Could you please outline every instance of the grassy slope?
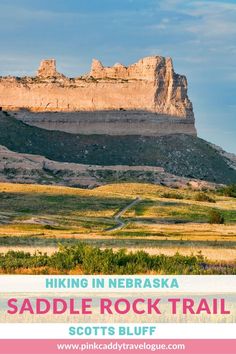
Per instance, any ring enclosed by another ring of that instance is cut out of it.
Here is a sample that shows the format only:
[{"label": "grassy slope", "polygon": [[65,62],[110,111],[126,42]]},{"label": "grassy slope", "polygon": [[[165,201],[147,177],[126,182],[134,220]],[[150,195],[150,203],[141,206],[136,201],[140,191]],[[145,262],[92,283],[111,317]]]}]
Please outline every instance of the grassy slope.
[{"label": "grassy slope", "polygon": [[87,164],[110,165],[122,164],[127,165],[147,165],[160,166],[164,167],[166,171],[177,175],[197,178],[220,183],[232,183],[236,182],[236,172],[228,166],[225,160],[220,156],[218,152],[205,141],[201,139],[185,135],[173,135],[161,137],[121,136],[91,135],[74,135],[62,132],[55,131],[51,131],[29,126],[11,117],[0,114],[0,144],[5,146],[14,151],[25,153],[39,154],[53,160],[82,163]]},{"label": "grassy slope", "polygon": [[[171,256],[177,251],[186,255],[195,254],[200,251],[211,259],[230,261],[236,258],[236,204],[235,199],[214,195],[215,203],[195,201],[196,192],[189,190],[172,190],[166,187],[142,184],[125,184],[109,185],[90,190],[62,187],[10,184],[0,184],[0,236],[0,250],[4,252],[7,248],[30,247],[51,253],[59,243],[71,245],[76,243],[80,240],[99,247],[127,248],[131,250],[143,249],[152,254],[164,253]],[[105,230],[116,223],[113,217],[118,211],[137,197],[141,197],[141,202],[124,214],[123,218],[127,223],[123,229],[111,232]],[[216,208],[225,216],[226,225],[211,225],[207,223],[209,210]],[[176,195],[176,198],[164,198],[163,195]]]}]

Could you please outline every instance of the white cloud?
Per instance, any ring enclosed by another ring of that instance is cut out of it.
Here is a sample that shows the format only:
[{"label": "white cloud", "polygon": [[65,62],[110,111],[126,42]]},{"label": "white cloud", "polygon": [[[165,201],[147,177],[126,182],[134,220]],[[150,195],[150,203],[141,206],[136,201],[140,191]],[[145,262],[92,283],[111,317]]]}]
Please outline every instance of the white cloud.
[{"label": "white cloud", "polygon": [[162,0],[160,4],[161,11],[162,10],[178,13],[180,18],[175,20],[173,17],[171,25],[173,29],[180,32],[180,31],[208,39],[218,39],[225,38],[228,36],[236,36],[236,2],[235,4],[227,2],[207,1],[195,1],[191,0],[187,2],[183,0]]},{"label": "white cloud", "polygon": [[186,30],[196,34],[201,35],[208,38],[213,38],[213,39],[236,35],[236,4],[223,3],[211,2],[210,3],[204,2],[193,2],[192,5],[191,10],[187,10],[188,13],[198,19],[197,21],[193,21],[192,25],[187,25]]}]

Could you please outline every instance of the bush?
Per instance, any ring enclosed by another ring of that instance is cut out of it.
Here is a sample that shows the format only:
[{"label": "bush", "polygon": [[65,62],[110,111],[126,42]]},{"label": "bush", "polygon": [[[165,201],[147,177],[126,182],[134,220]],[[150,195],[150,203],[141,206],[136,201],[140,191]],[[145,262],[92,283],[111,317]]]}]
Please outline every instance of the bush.
[{"label": "bush", "polygon": [[26,269],[30,269],[37,273],[40,268],[46,271],[49,269],[59,271],[67,275],[69,271],[77,269],[84,274],[145,274],[153,271],[162,274],[200,274],[201,267],[199,258],[194,256],[182,256],[178,254],[173,256],[159,255],[150,255],[146,252],[142,251],[132,252],[127,252],[124,248],[116,252],[111,249],[102,249],[81,243],[76,244],[78,245],[72,246],[62,247],[56,252],[50,256],[38,252],[32,255],[21,251],[10,251],[5,254],[0,254],[0,268],[6,273],[14,273]]},{"label": "bush", "polygon": [[170,191],[172,192],[165,192],[161,194],[162,199],[163,198],[178,199],[184,199],[184,196],[182,194],[174,192]]},{"label": "bush", "polygon": [[210,196],[206,193],[202,192],[198,192],[200,193],[197,193],[194,199],[197,201],[204,202],[206,202],[215,203],[215,199]]},{"label": "bush", "polygon": [[50,256],[39,252],[32,254],[20,251],[10,251],[5,254],[0,254],[0,269],[3,273],[50,274],[70,274],[70,272],[88,274],[120,274],[124,275],[141,274],[232,274],[236,274],[236,267],[233,265],[227,265],[220,268],[209,263],[205,257],[201,254],[185,256],[177,253],[171,257],[163,254],[155,255],[151,255],[143,251],[133,252],[127,252],[124,248],[116,252],[111,249],[101,249],[83,243],[79,243],[73,246],[62,247],[56,252]]},{"label": "bush", "polygon": [[223,188],[221,191],[224,196],[236,198],[236,184],[231,184],[233,185],[229,185]]},{"label": "bush", "polygon": [[32,255],[28,252],[18,251],[9,251],[4,255],[5,254],[0,254],[0,267],[3,271],[7,273],[11,273],[18,269],[22,268],[29,269],[43,267],[48,265],[49,256],[48,255],[44,253],[38,252]]},{"label": "bush", "polygon": [[224,221],[224,217],[219,211],[215,210],[211,210],[209,213],[209,223],[212,224],[224,224],[225,220]]}]

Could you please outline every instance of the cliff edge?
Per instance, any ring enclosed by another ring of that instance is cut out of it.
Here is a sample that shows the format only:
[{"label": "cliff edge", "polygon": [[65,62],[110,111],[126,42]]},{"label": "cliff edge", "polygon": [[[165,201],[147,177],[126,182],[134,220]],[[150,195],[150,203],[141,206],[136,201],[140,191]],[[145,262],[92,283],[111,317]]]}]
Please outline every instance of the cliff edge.
[{"label": "cliff edge", "polygon": [[154,56],[141,59],[138,62],[127,67],[121,64],[116,64],[112,67],[104,67],[101,62],[97,60],[93,60],[91,69],[89,74],[76,78],[68,78],[57,72],[55,59],[50,59],[42,61],[35,77],[2,77],[0,80],[0,105],[6,110],[17,108],[25,108],[38,111],[70,111],[119,110],[123,109],[128,110],[144,110],[164,115],[168,115],[183,118],[194,118],[192,106],[187,94],[187,82],[186,77],[175,73],[173,67],[172,59],[159,56]]},{"label": "cliff edge", "polygon": [[152,136],[157,136],[173,134],[184,134],[197,135],[192,104],[187,95],[187,80],[185,76],[175,73],[171,58],[165,58],[161,56],[152,56],[141,59],[128,67],[118,63],[111,67],[106,67],[99,61],[94,59],[89,73],[76,78],[69,78],[58,72],[56,68],[56,59],[43,60],[40,65],[35,77],[0,77],[0,105],[4,110],[15,111],[15,116],[26,123],[50,130],[56,130],[79,134],[137,135]]},{"label": "cliff edge", "polygon": [[116,64],[112,67],[104,67],[100,61],[93,59],[92,66],[89,76],[94,78],[97,80],[104,80],[108,78],[116,80],[138,81],[143,81],[150,84],[151,89],[146,91],[146,96],[150,95],[151,101],[148,107],[144,104],[142,108],[145,109],[149,109],[153,112],[186,118],[194,118],[192,104],[187,95],[187,80],[185,76],[177,74],[174,71],[172,60],[171,58],[166,58],[159,56],[153,56],[149,57],[146,57],[138,61],[138,62],[127,67],[119,63]]}]

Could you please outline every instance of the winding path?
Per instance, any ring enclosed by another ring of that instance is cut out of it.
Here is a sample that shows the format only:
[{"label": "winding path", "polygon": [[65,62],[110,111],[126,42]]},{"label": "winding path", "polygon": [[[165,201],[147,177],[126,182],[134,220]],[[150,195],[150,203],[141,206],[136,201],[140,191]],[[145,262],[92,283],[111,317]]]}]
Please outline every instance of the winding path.
[{"label": "winding path", "polygon": [[115,214],[113,218],[117,223],[118,224],[114,226],[105,230],[105,231],[109,232],[111,231],[115,231],[120,229],[124,227],[127,223],[128,222],[124,222],[121,218],[125,212],[132,208],[132,207],[137,204],[142,200],[140,199],[142,198],[138,197],[130,203],[119,211],[119,212]]}]

